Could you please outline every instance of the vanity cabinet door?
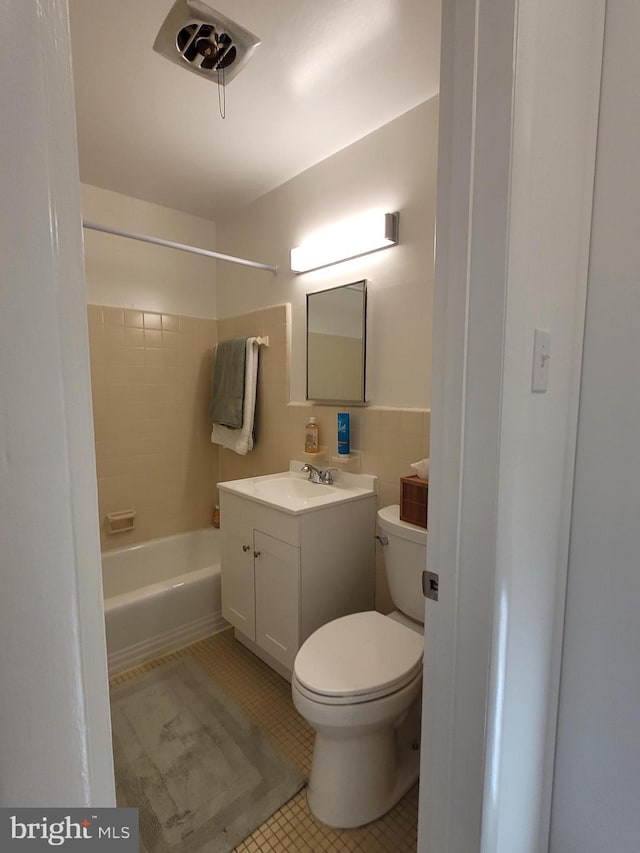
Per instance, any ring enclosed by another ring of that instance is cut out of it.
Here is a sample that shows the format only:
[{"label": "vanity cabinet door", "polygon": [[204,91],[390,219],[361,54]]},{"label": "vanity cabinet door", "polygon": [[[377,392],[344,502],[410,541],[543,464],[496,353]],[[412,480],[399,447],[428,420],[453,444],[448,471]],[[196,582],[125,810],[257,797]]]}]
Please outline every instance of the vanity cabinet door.
[{"label": "vanity cabinet door", "polygon": [[222,615],[239,631],[255,642],[255,609],[253,532],[251,528],[245,530],[227,525],[221,530]]},{"label": "vanity cabinet door", "polygon": [[299,644],[299,627],[300,549],[255,529],[254,533],[255,555],[255,585],[256,643],[280,663],[291,671]]}]

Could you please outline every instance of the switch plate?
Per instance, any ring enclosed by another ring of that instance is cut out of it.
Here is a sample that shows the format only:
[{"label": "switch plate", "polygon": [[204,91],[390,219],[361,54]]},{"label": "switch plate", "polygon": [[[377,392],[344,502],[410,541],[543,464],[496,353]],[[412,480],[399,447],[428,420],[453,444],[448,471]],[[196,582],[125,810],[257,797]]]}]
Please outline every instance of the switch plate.
[{"label": "switch plate", "polygon": [[532,374],[532,392],[537,393],[543,393],[547,391],[548,385],[550,354],[550,331],[537,328],[534,331],[533,361]]}]

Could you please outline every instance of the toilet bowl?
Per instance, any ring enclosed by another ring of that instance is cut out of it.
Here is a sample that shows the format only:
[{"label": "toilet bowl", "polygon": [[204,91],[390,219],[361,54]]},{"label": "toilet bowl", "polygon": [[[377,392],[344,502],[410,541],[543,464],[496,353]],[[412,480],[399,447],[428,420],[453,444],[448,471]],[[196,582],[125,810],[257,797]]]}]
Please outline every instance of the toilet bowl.
[{"label": "toilet bowl", "polygon": [[337,828],[356,827],[380,817],[396,803],[418,778],[419,764],[420,705],[422,680],[423,626],[416,620],[423,608],[420,586],[421,574],[425,564],[426,531],[400,521],[397,506],[385,508],[378,513],[379,526],[385,538],[385,569],[398,574],[392,586],[399,594],[393,598],[410,604],[411,617],[398,611],[386,616],[376,611],[350,614],[323,625],[304,642],[295,659],[292,681],[292,696],[295,707],[316,732],[311,774],[307,792],[310,809],[321,822]]}]

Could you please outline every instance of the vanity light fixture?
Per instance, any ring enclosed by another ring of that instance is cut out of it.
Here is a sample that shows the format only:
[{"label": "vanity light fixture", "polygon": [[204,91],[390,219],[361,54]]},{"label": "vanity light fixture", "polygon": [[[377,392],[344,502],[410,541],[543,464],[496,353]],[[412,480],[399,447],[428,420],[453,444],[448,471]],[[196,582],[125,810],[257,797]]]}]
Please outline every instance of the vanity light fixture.
[{"label": "vanity light fixture", "polygon": [[302,273],[337,263],[395,245],[398,241],[399,212],[387,213],[379,211],[373,211],[338,223],[315,234],[299,246],[290,250],[290,267],[293,272]]}]

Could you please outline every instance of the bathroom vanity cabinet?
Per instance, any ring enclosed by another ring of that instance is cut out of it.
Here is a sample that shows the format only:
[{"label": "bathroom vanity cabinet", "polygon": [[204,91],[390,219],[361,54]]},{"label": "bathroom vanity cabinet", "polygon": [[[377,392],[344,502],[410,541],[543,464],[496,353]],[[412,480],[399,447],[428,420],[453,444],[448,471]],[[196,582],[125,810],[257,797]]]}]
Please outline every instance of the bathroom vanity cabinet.
[{"label": "bathroom vanity cabinet", "polygon": [[287,511],[236,493],[225,484],[220,484],[222,598],[222,615],[234,626],[236,638],[289,680],[295,656],[301,644],[316,629],[330,620],[350,613],[373,608],[375,576],[375,492],[354,499],[296,512]]}]

